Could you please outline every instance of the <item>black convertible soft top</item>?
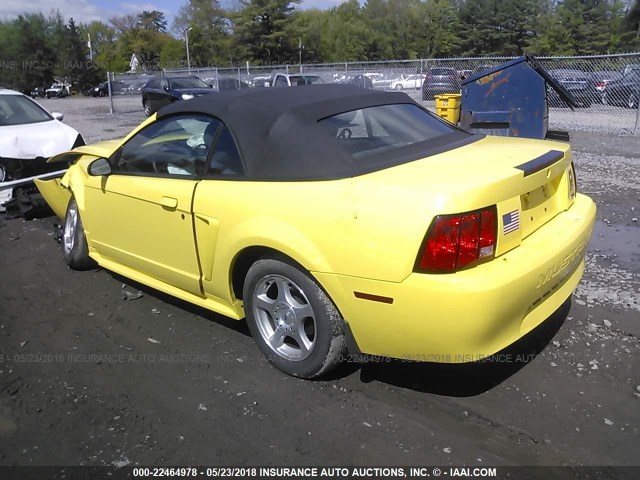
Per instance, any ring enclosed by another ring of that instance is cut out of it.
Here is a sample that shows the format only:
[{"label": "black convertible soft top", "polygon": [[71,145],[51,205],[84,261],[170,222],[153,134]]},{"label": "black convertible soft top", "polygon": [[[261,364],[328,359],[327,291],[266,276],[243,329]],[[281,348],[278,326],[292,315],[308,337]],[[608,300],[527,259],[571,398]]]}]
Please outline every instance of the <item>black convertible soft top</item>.
[{"label": "black convertible soft top", "polygon": [[320,119],[363,108],[394,104],[412,104],[420,106],[404,93],[375,91],[346,85],[321,84],[301,87],[246,89],[216,93],[174,103],[158,111],[158,118],[185,113],[203,113],[219,118],[228,126],[236,141],[249,179],[274,180],[324,180],[350,177],[411,161],[465,144],[480,138],[452,127],[452,133],[435,140],[414,145],[402,152],[393,151],[373,162],[355,162],[350,154],[317,123]]}]

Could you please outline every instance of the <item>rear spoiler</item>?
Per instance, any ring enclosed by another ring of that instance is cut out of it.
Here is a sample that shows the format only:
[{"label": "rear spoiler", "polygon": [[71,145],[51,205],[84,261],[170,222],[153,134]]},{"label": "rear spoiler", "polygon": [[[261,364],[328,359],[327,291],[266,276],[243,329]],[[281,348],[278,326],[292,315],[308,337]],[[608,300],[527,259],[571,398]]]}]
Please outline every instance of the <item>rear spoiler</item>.
[{"label": "rear spoiler", "polygon": [[4,182],[0,182],[0,191],[7,189],[32,183],[36,179],[46,180],[54,178],[62,177],[66,173],[67,169],[57,171],[41,174],[30,177]]}]

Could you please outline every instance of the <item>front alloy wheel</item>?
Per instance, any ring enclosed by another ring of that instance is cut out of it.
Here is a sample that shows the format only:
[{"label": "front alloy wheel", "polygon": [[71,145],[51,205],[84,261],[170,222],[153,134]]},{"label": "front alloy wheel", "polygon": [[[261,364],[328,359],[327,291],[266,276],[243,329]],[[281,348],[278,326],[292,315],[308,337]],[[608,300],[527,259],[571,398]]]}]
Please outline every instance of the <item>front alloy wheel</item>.
[{"label": "front alloy wheel", "polygon": [[71,198],[67,208],[63,230],[62,240],[63,252],[63,258],[68,266],[74,270],[88,270],[96,267],[95,261],[89,257],[87,243],[77,204],[74,198]]},{"label": "front alloy wheel", "polygon": [[147,117],[152,115],[151,114],[153,113],[151,109],[150,103],[147,99],[143,102],[144,112]]},{"label": "front alloy wheel", "polygon": [[634,93],[630,93],[628,98],[627,105],[628,108],[633,109],[638,108],[638,95]]},{"label": "front alloy wheel", "polygon": [[287,374],[303,378],[313,378],[325,373],[338,364],[344,350],[343,319],[329,298],[313,279],[306,272],[290,263],[286,259],[262,258],[252,265],[247,274],[243,291],[247,323],[252,335],[262,352],[273,365]]}]

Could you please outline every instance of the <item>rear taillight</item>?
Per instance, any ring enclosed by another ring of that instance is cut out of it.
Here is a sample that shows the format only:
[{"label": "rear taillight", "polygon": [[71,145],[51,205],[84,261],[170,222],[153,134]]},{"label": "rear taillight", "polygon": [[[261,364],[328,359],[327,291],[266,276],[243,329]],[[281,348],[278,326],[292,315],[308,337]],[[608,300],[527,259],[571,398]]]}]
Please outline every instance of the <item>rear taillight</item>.
[{"label": "rear taillight", "polygon": [[496,208],[493,206],[488,208],[462,214],[437,216],[433,221],[424,241],[416,263],[415,270],[422,272],[453,272],[459,269],[470,266],[484,259],[492,258],[495,252],[496,238]]},{"label": "rear taillight", "polygon": [[596,82],[595,85],[597,87],[603,88],[606,87],[607,83],[604,81],[599,81],[601,82]]}]

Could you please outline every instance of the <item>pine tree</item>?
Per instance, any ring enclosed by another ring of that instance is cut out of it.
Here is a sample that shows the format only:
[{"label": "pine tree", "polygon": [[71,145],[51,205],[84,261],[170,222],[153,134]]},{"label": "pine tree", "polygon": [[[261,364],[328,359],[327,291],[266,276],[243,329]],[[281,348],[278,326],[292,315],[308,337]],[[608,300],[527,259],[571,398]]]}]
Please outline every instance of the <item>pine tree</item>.
[{"label": "pine tree", "polygon": [[300,3],[300,0],[249,0],[244,3],[242,8],[237,17],[235,27],[235,32],[238,41],[246,46],[249,57],[269,64],[283,62],[295,59],[297,39],[291,39],[286,37],[286,26],[294,14],[294,5]]}]

